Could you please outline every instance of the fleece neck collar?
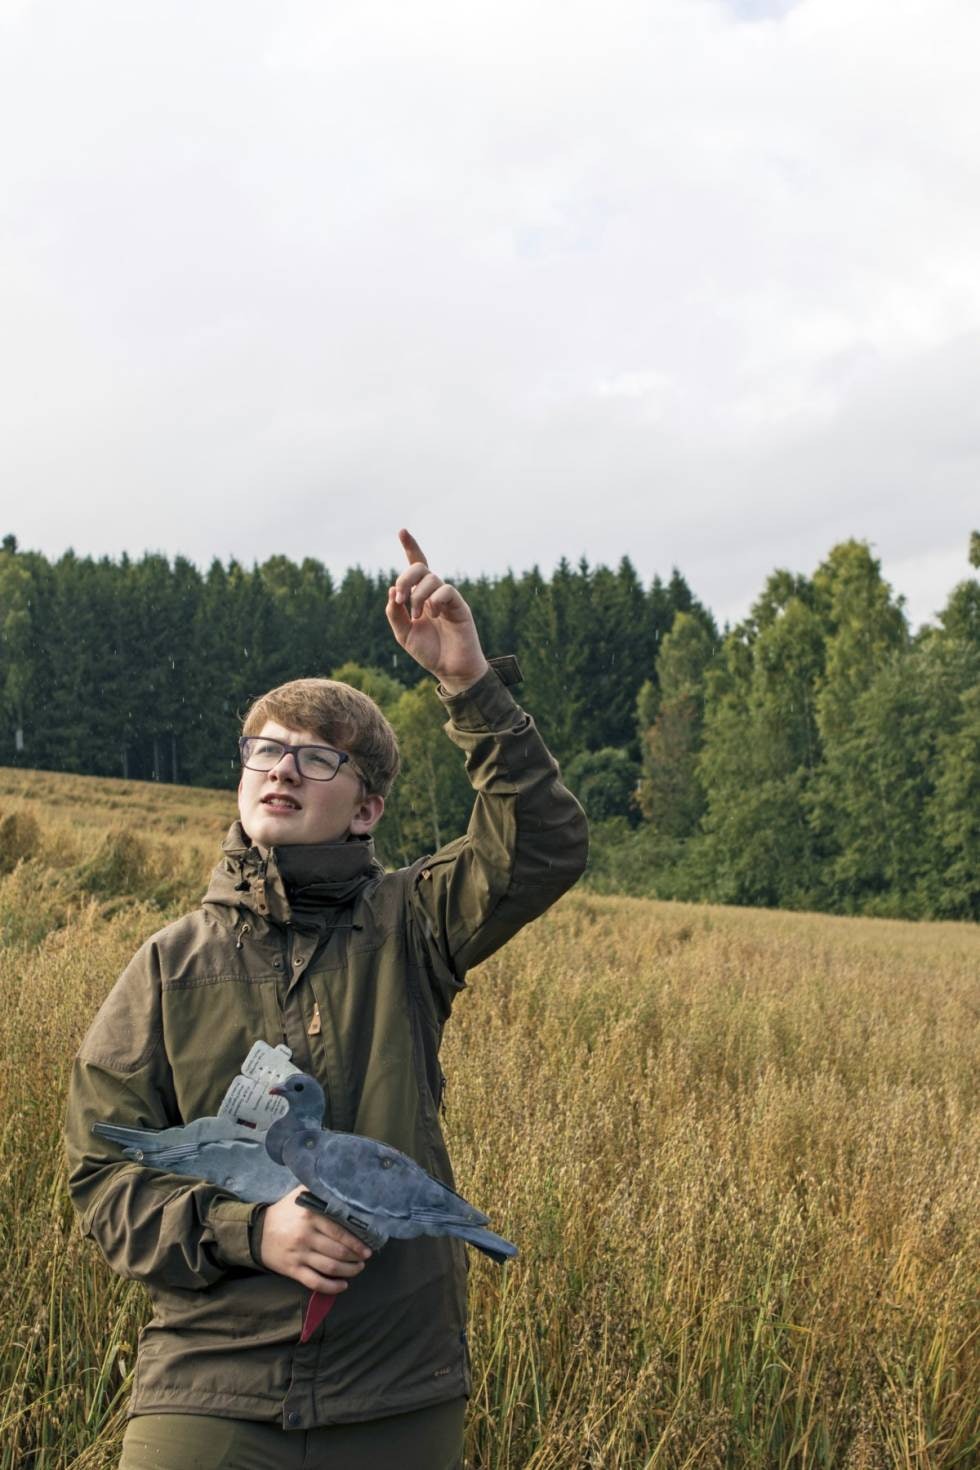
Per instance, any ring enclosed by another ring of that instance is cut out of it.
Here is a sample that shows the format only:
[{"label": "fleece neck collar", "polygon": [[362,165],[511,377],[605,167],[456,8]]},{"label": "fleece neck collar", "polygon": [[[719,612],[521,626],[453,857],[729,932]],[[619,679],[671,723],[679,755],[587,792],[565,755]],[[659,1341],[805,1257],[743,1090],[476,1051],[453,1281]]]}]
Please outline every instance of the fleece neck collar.
[{"label": "fleece neck collar", "polygon": [[249,908],[261,915],[284,923],[325,916],[331,911],[351,904],[370,881],[384,873],[375,856],[372,837],[353,837],[337,842],[272,847],[265,856],[250,842],[239,821],[234,823],[223,844],[223,860],[215,871],[205,900]]}]

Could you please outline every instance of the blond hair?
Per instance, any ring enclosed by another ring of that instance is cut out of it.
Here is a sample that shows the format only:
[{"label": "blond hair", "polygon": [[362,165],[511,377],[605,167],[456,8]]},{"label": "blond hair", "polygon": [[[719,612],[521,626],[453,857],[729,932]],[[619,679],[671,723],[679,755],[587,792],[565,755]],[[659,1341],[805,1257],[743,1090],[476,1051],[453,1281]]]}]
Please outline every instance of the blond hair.
[{"label": "blond hair", "polygon": [[374,700],[351,685],[323,677],[311,677],[289,681],[258,698],[247,711],[242,729],[244,735],[258,734],[270,719],[291,729],[310,731],[327,743],[347,752],[363,775],[369,794],[387,795],[399,769],[400,761],[396,734]]}]

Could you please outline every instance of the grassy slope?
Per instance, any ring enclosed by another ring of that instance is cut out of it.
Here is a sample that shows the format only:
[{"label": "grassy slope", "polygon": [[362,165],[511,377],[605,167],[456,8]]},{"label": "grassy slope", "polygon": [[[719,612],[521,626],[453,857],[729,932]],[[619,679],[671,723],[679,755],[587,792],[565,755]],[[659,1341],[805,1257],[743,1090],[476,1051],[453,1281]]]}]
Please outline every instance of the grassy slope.
[{"label": "grassy slope", "polygon": [[[447,1128],[462,1190],[492,1208],[495,1224],[523,1247],[520,1261],[503,1275],[477,1258],[471,1273],[475,1386],[469,1430],[469,1464],[490,1470],[708,1466],[962,1466],[979,1463],[976,1310],[980,1139],[975,1090],[980,936],[969,928],[675,905],[575,893],[472,975],[446,1036]],[[0,770],[0,1121],[0,1251],[6,1267],[0,1315],[0,1467],[111,1466],[145,1297],[140,1286],[115,1280],[78,1234],[64,1190],[58,1132],[66,1070],[91,1014],[141,939],[198,896],[234,804],[227,794]]]}]

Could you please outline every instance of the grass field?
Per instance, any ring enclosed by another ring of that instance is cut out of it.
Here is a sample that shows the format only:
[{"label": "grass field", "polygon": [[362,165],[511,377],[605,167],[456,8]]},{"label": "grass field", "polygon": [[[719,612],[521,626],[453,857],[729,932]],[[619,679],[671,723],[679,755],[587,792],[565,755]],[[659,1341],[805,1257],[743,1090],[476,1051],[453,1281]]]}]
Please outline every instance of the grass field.
[{"label": "grass field", "polygon": [[[470,1470],[623,1470],[627,1467],[963,1467],[980,1465],[978,1013],[980,1009],[980,936],[973,928],[663,904],[575,892],[471,976],[446,1037],[447,1129],[461,1190],[491,1209],[496,1226],[521,1245],[521,1259],[504,1274],[476,1258],[470,1275],[475,1385],[467,1437]],[[0,770],[0,1122],[0,1253],[5,1267],[0,1325],[0,1470],[114,1465],[137,1336],[147,1305],[141,1286],[116,1280],[77,1231],[65,1189],[58,1133],[70,1058],[99,1002],[141,939],[198,897],[233,808],[227,794]]]}]

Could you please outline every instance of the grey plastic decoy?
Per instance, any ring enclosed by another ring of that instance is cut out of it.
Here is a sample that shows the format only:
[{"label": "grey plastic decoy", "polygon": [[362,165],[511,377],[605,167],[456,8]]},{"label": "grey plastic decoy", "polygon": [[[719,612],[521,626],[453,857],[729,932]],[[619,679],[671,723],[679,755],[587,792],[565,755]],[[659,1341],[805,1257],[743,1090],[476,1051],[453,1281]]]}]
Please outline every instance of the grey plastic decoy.
[{"label": "grey plastic decoy", "polygon": [[[92,1125],[92,1133],[122,1146],[124,1156],[149,1167],[214,1183],[246,1202],[273,1203],[296,1187],[296,1180],[289,1169],[273,1161],[265,1146],[266,1132],[227,1116],[213,1116],[161,1130],[140,1129],[99,1122]],[[308,1126],[317,1127],[322,1121],[323,1096],[321,1091],[319,1113],[300,1108],[300,1114]]]},{"label": "grey plastic decoy", "polygon": [[313,1076],[297,1072],[269,1091],[288,1100],[288,1112],[269,1127],[264,1143],[273,1162],[286,1166],[325,1208],[323,1212],[377,1249],[390,1238],[406,1239],[426,1235],[459,1237],[500,1263],[517,1256],[517,1247],[486,1228],[488,1217],[397,1149],[370,1138],[321,1128],[325,1097]]}]

